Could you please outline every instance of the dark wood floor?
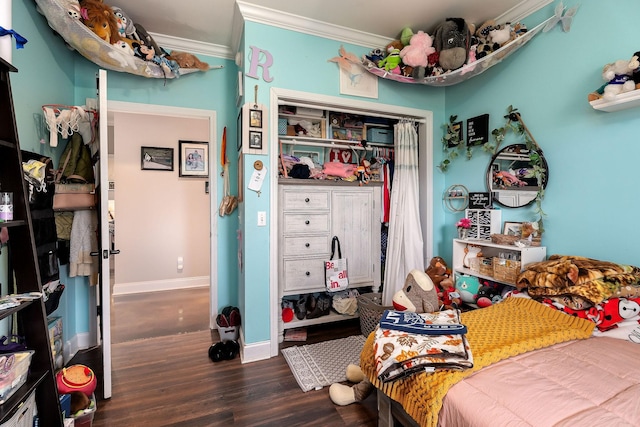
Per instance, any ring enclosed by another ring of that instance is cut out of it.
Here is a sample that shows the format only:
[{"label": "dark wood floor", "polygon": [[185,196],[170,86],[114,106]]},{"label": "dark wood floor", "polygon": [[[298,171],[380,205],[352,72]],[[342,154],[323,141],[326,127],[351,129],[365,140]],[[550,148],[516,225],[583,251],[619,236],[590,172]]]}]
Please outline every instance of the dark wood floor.
[{"label": "dark wood floor", "polygon": [[[214,363],[208,358],[208,347],[218,341],[218,334],[208,329],[208,305],[198,300],[209,297],[188,289],[188,291],[169,291],[118,298],[114,301],[115,325],[111,327],[115,342],[112,346],[112,397],[106,401],[97,394],[98,408],[93,421],[93,427],[112,426],[194,426],[377,426],[377,413],[375,397],[371,396],[363,403],[340,407],[334,405],[328,395],[328,388],[302,393],[283,356],[242,365],[239,359]],[[309,328],[307,344],[361,333],[356,320]],[[94,364],[100,349],[78,353],[72,363]],[[156,310],[143,310],[140,306],[147,306],[153,300]],[[176,321],[176,312],[182,307],[183,321]],[[297,345],[302,343],[284,343],[288,345]]]}]

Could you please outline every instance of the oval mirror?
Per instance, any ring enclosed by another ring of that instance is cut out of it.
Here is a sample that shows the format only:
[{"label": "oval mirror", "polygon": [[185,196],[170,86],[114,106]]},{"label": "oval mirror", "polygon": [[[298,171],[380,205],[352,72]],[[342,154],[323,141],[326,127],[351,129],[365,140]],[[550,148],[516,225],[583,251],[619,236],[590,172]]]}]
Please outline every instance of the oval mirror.
[{"label": "oval mirror", "polygon": [[534,172],[534,163],[531,159],[539,157],[539,165],[544,171],[541,177],[542,188],[546,188],[549,173],[547,163],[541,151],[529,150],[525,144],[515,144],[505,147],[493,156],[487,171],[487,188],[493,195],[493,200],[502,206],[514,208],[521,207],[531,204],[536,198],[539,187],[538,180]]}]

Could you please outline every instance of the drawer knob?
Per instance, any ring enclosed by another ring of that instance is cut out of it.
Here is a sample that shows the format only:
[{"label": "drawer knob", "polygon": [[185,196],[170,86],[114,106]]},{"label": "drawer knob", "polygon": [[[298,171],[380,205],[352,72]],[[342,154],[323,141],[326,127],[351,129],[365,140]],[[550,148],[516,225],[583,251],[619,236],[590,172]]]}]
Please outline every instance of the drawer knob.
[{"label": "drawer knob", "polygon": [[304,274],[306,274],[306,276],[310,276],[310,272],[308,271]]},{"label": "drawer knob", "polygon": [[310,223],[309,219],[308,221],[307,219],[305,222],[306,225],[309,225]]},{"label": "drawer knob", "polygon": [[311,200],[309,198],[305,198],[305,202],[307,203]]},{"label": "drawer knob", "polygon": [[310,245],[311,244],[307,243],[306,242],[305,247],[309,248],[307,247],[310,247]]}]

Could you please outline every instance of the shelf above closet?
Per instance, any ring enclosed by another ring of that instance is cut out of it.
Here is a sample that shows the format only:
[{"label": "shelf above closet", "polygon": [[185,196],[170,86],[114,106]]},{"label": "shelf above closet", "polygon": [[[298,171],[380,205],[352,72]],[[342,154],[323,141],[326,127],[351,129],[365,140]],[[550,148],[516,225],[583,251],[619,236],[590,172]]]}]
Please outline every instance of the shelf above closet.
[{"label": "shelf above closet", "polygon": [[640,106],[640,91],[639,89],[616,95],[614,100],[607,100],[601,99],[590,101],[590,104],[594,109],[606,112],[613,112],[633,108]]}]

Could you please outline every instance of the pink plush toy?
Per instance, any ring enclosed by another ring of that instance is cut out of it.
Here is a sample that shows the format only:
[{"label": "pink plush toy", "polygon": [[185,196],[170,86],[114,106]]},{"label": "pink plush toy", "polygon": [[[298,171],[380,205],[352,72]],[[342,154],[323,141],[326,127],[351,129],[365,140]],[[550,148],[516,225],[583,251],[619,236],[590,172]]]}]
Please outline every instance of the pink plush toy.
[{"label": "pink plush toy", "polygon": [[400,55],[403,63],[414,68],[413,77],[424,77],[425,72],[428,62],[428,56],[435,52],[432,37],[423,31],[419,31],[410,38],[410,44],[406,46],[401,50]]}]

